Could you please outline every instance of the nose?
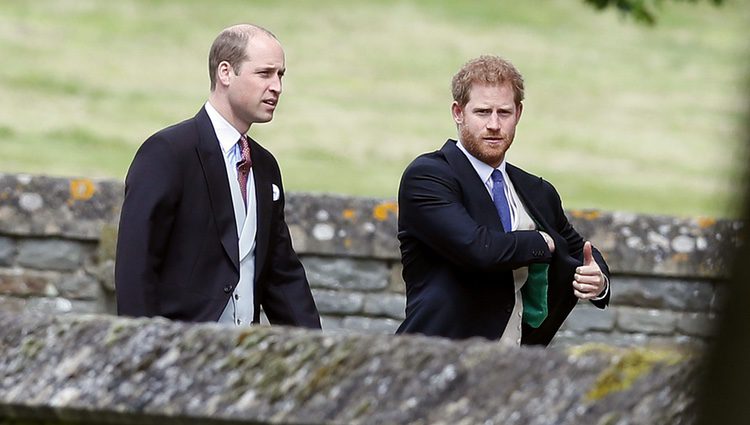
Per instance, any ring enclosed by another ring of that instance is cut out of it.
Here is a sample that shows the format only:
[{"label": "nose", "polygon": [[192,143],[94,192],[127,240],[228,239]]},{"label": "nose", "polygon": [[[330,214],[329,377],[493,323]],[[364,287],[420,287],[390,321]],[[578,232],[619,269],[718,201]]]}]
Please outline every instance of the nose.
[{"label": "nose", "polygon": [[273,80],[269,88],[269,90],[276,94],[280,94],[282,90],[282,84],[281,79],[278,75],[273,78]]},{"label": "nose", "polygon": [[486,125],[487,129],[492,131],[496,131],[501,129],[500,117],[497,113],[493,112],[489,118]]}]

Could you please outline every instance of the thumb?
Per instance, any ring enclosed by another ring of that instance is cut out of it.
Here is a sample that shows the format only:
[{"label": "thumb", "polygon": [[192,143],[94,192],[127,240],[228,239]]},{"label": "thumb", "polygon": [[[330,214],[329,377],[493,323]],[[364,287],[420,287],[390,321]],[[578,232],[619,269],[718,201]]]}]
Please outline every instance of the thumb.
[{"label": "thumb", "polygon": [[585,266],[593,264],[594,262],[593,254],[592,249],[592,245],[590,241],[586,241],[583,248],[583,265]]}]

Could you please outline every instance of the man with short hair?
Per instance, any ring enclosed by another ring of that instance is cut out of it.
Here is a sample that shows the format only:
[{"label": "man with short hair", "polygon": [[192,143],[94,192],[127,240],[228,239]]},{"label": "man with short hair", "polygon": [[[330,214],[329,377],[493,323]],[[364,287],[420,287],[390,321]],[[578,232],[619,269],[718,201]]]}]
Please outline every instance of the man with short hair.
[{"label": "man with short hair", "polygon": [[181,321],[216,321],[240,326],[258,323],[261,306],[272,324],[320,328],[320,319],[302,266],[293,248],[284,215],[284,193],[278,164],[272,154],[246,135],[252,124],[271,121],[282,91],[282,78],[285,72],[284,52],[276,37],[265,29],[248,23],[225,28],[214,41],[209,54],[210,96],[202,109],[192,118],[162,130],[147,139],[137,152],[126,178],[125,196],[120,221],[115,272],[118,314],[132,316],[160,316]]},{"label": "man with short hair", "polygon": [[558,193],[551,184],[506,162],[506,153],[514,140],[516,127],[523,109],[524,89],[522,76],[510,62],[495,56],[482,56],[464,65],[452,80],[453,101],[451,111],[459,133],[459,140],[448,140],[440,150],[419,156],[404,171],[399,192],[399,236],[407,298],[406,318],[396,333],[415,333],[459,339],[480,336],[514,346],[525,344],[548,345],[578,299],[589,300],[602,309],[609,303],[609,269],[599,251],[577,233],[566,219]]}]

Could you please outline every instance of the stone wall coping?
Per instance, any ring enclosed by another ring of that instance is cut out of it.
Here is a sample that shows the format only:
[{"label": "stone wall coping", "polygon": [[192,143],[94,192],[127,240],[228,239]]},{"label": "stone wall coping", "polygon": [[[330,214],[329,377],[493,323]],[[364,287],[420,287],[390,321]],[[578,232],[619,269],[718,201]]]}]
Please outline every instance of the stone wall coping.
[{"label": "stone wall coping", "polygon": [[[589,239],[604,253],[613,272],[620,274],[722,279],[728,277],[727,251],[739,244],[738,234],[744,223],[735,220],[700,217],[689,218],[592,210],[567,210],[570,221],[585,238]],[[0,235],[21,238],[61,238],[96,241],[116,227],[123,196],[124,185],[113,180],[38,176],[19,174],[0,174]],[[399,260],[397,233],[398,206],[394,200],[358,197],[328,194],[288,193],[285,210],[296,250],[301,254],[372,258],[395,262]]]},{"label": "stone wall coping", "polygon": [[693,417],[695,353],[667,346],[624,349],[602,346],[580,346],[562,350],[534,348],[509,348],[481,339],[460,341],[414,336],[345,335],[279,327],[234,328],[215,324],[189,324],[157,319],[130,319],[95,315],[71,316],[18,315],[0,312],[0,417],[49,423],[158,423],[162,425],[193,423],[308,423],[446,423],[521,423],[526,424],[627,422],[633,424],[668,423],[690,423]]}]

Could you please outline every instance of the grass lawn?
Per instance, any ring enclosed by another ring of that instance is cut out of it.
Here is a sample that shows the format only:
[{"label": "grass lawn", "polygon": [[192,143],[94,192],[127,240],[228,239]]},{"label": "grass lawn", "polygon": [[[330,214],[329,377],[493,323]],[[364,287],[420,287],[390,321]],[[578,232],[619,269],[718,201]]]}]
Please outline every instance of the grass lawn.
[{"label": "grass lawn", "polygon": [[288,70],[281,102],[272,123],[252,127],[250,134],[278,156],[287,189],[395,198],[401,171],[417,154],[439,148],[446,138],[456,136],[450,115],[450,78],[466,60],[484,53],[500,54],[512,60],[525,76],[527,101],[509,160],[555,183],[568,208],[597,208],[680,215],[734,216],[743,167],[747,98],[749,8],[744,0],[728,0],[724,7],[667,2],[657,26],[651,29],[622,19],[615,11],[600,13],[585,6],[581,0],[496,1],[320,1],[80,0],[3,0],[0,17],[0,172],[22,172],[123,179],[137,146],[154,131],[195,114],[208,93],[207,52],[218,30],[235,22],[256,22],[274,31],[285,47]]}]

